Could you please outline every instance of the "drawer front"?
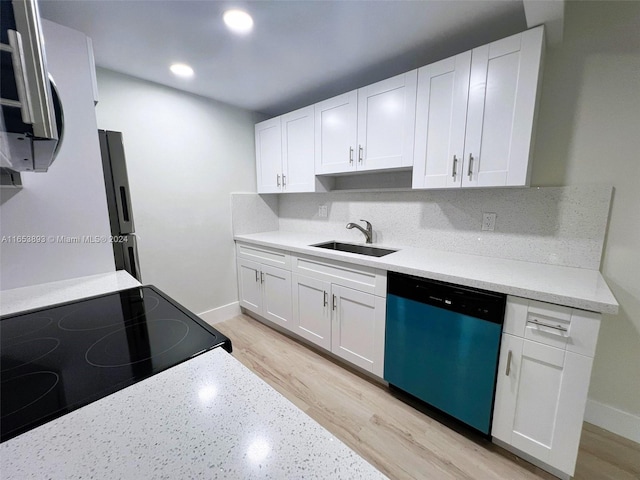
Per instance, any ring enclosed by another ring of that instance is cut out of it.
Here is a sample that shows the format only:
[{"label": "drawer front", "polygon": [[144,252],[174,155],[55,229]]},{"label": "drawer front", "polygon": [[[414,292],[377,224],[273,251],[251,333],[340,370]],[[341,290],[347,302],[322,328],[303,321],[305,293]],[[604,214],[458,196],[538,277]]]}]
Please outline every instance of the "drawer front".
[{"label": "drawer front", "polygon": [[300,255],[292,257],[292,272],[299,274],[304,275],[321,280],[337,284],[360,291],[373,294],[382,297],[386,297],[386,271],[375,269],[369,267],[355,266],[346,263],[327,260],[316,257]]},{"label": "drawer front", "polygon": [[566,307],[530,300],[525,323],[524,338],[530,340],[558,348],[565,349],[569,339],[571,328],[571,309]]},{"label": "drawer front", "polygon": [[594,357],[601,317],[600,314],[542,302],[509,296],[505,315],[504,332],[543,344],[563,349],[586,356]]},{"label": "drawer front", "polygon": [[288,252],[250,244],[238,243],[236,245],[237,257],[264,264],[273,266],[287,270],[291,270],[291,257]]}]

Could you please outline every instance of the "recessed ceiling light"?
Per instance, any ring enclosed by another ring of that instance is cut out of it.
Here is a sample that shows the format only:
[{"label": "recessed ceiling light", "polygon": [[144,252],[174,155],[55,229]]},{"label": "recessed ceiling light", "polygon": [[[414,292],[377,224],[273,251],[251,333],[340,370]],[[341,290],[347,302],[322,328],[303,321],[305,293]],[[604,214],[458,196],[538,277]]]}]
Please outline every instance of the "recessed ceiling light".
[{"label": "recessed ceiling light", "polygon": [[180,63],[175,63],[170,66],[170,70],[176,75],[182,77],[188,78],[193,76],[194,72],[192,68],[188,65]]},{"label": "recessed ceiling light", "polygon": [[223,19],[228,28],[235,33],[242,34],[247,34],[252,30],[253,26],[253,20],[251,16],[247,13],[241,10],[231,9],[233,10],[228,10],[223,14]]}]

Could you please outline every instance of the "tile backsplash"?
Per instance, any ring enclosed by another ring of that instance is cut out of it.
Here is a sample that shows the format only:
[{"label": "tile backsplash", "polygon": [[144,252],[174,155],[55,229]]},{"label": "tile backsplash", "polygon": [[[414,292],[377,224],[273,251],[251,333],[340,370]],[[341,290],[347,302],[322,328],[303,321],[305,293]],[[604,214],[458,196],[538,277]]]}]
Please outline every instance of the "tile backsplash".
[{"label": "tile backsplash", "polygon": [[[361,232],[345,229],[347,223],[366,219],[373,224],[374,242],[385,245],[411,246],[591,269],[599,269],[613,188],[607,186],[572,186],[507,189],[484,189],[358,193],[344,192],[268,195],[232,194],[234,234],[253,233],[275,229],[275,216],[280,230],[316,233],[328,239],[364,242]],[[482,213],[496,213],[495,231],[481,231]],[[319,206],[327,206],[327,218],[319,216]]]}]

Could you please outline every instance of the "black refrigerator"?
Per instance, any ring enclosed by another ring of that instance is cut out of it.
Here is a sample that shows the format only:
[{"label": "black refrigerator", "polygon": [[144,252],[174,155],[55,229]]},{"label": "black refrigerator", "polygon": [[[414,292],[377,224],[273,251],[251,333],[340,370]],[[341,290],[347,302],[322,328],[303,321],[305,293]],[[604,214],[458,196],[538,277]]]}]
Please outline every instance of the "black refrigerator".
[{"label": "black refrigerator", "polygon": [[138,280],[142,282],[139,265],[134,223],[122,136],[122,132],[99,130],[99,138],[102,158],[111,233],[116,270],[125,270]]}]

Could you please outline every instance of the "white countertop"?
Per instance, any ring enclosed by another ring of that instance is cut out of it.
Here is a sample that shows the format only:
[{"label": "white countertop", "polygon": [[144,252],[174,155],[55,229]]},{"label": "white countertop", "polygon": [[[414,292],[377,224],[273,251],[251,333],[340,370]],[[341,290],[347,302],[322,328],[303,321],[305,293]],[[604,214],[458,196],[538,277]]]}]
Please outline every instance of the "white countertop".
[{"label": "white countertop", "polygon": [[53,305],[65,302],[140,286],[139,282],[125,271],[117,271],[109,273],[95,275],[13,289],[0,291],[0,315],[4,315]]},{"label": "white countertop", "polygon": [[12,439],[0,445],[0,476],[3,480],[35,478],[71,479],[76,478],[140,478],[301,479],[382,479],[386,477],[219,347]]},{"label": "white countertop", "polygon": [[394,253],[379,258],[318,248],[310,245],[333,240],[329,238],[295,232],[275,231],[262,233],[234,236],[238,241],[336,260],[468,286],[596,312],[615,314],[618,310],[618,304],[599,271],[466,254],[422,248],[372,244],[372,246],[400,250]]}]

